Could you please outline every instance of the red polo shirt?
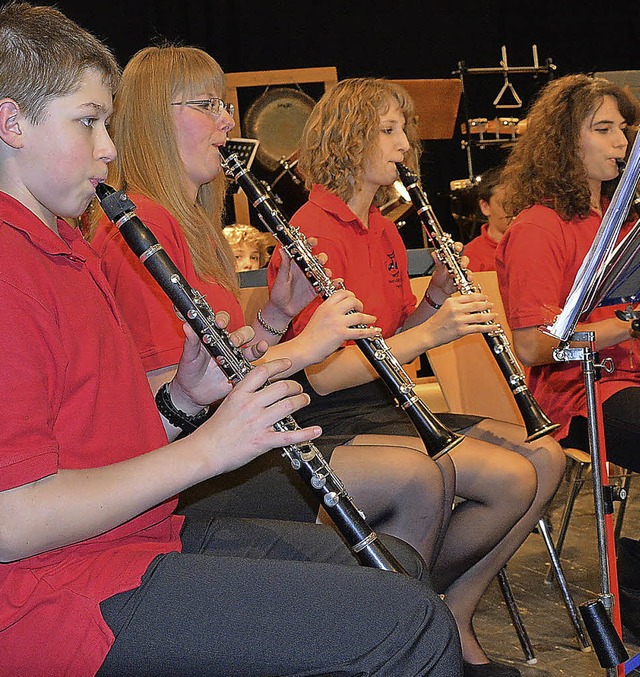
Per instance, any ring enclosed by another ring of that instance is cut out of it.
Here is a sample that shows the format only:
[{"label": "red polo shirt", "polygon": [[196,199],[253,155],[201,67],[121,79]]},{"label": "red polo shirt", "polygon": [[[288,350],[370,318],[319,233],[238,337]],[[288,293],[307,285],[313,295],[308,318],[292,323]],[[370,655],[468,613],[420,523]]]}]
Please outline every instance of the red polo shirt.
[{"label": "red polo shirt", "polygon": [[[555,211],[541,204],[520,212],[497,247],[496,263],[501,293],[510,327],[514,329],[543,326],[551,324],[564,305],[582,263],[601,224],[601,217],[595,212],[591,212],[586,219],[575,218],[564,222]],[[586,416],[586,399],[584,382],[580,362],[573,361],[531,367],[528,371],[528,383],[539,404],[551,420],[562,425],[553,435],[558,439],[565,437],[572,417],[578,415]],[[603,371],[599,386],[602,398],[606,399],[623,388],[640,385],[640,342],[632,339],[599,351],[600,358],[610,357],[614,360],[615,370],[611,375]],[[618,305],[596,308],[585,321],[592,322],[612,317],[615,310],[626,306]],[[630,223],[622,232],[628,232]]]},{"label": "red polo shirt", "polygon": [[[101,257],[102,269],[113,290],[120,310],[132,332],[146,371],[178,364],[184,341],[182,322],[175,313],[171,301],[125,242],[115,226],[104,215],[92,240],[92,245]],[[232,317],[228,328],[232,331],[244,325],[243,312],[238,300],[233,293],[214,282],[204,280],[196,274],[183,230],[177,220],[163,207],[143,195],[129,194],[136,206],[137,216],[149,227],[174,263],[191,286],[204,295],[214,311],[225,310]]]},{"label": "red polo shirt", "polygon": [[[93,468],[122,461],[166,444],[166,436],[136,350],[116,308],[115,299],[101,271],[97,257],[78,232],[59,220],[60,239],[18,201],[0,192],[0,341],[2,348],[3,415],[0,430],[0,491],[31,483],[65,469]],[[176,501],[167,501],[101,536],[0,566],[0,673],[23,676],[92,675],[98,670],[114,639],[100,614],[99,602],[138,585],[150,562],[160,553],[180,550],[179,530],[183,519],[172,515]]]},{"label": "red polo shirt", "polygon": [[464,253],[469,259],[469,270],[475,272],[496,270],[495,256],[498,243],[489,237],[487,232],[488,224],[484,223],[481,227],[481,231],[479,235],[470,241],[464,248]]},{"label": "red polo shirt", "polygon": [[[321,186],[315,184],[310,193],[308,202],[295,213],[290,223],[297,227],[308,237],[317,237],[318,243],[314,250],[328,255],[327,267],[331,269],[333,278],[343,278],[347,289],[351,291],[363,302],[365,311],[377,317],[376,326],[381,326],[384,338],[394,335],[415,308],[416,300],[410,286],[406,249],[395,224],[383,216],[376,207],[371,207],[369,215],[369,227],[365,228],[362,223],[342,200]],[[322,300],[317,298],[294,319],[290,331],[295,335],[301,332]],[[281,260],[278,246],[271,259],[268,271],[269,286],[273,284]]]}]

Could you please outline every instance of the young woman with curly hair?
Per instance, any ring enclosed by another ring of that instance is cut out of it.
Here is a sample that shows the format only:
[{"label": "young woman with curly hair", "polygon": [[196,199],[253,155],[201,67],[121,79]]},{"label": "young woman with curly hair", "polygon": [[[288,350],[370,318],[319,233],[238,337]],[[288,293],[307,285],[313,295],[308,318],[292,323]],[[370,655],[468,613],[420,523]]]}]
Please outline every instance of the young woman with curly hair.
[{"label": "young woman with curly hair", "polygon": [[[584,258],[593,241],[619,176],[619,164],[626,156],[630,126],[640,121],[637,103],[631,100],[623,89],[604,79],[575,74],[548,83],[532,107],[526,131],[512,152],[502,175],[508,210],[517,215],[498,248],[497,259],[499,280],[517,354],[529,370],[529,381],[532,391],[547,414],[562,426],[553,434],[563,445],[588,449],[586,426],[586,399],[580,365],[576,362],[559,364],[553,360],[552,351],[558,341],[539,331],[538,327],[551,323],[562,308]],[[640,455],[637,451],[640,373],[640,349],[628,323],[618,319],[614,312],[620,305],[596,308],[576,329],[596,331],[596,347],[602,357],[613,357],[616,367],[613,374],[602,373],[601,387],[604,398],[609,459],[631,469],[640,470]],[[623,235],[631,226],[630,222],[622,230]]]},{"label": "young woman with curly hair", "polygon": [[[319,250],[325,252],[334,275],[344,279],[347,288],[353,290],[372,314],[397,359],[406,364],[430,348],[454,340],[461,332],[453,331],[460,308],[466,308],[467,334],[476,331],[477,310],[490,307],[482,294],[451,296],[455,289],[443,266],[437,265],[425,297],[418,303],[411,290],[407,268],[407,255],[395,224],[382,216],[377,206],[385,203],[397,175],[395,162],[403,162],[416,170],[420,151],[413,100],[401,86],[381,79],[360,78],[341,81],[323,96],[309,117],[302,136],[298,167],[310,190],[309,199],[290,220],[308,236],[317,239]],[[467,435],[464,441],[437,461],[449,483],[449,492],[465,500],[455,508],[433,568],[436,585],[455,616],[462,640],[465,676],[505,677],[520,674],[516,669],[488,660],[475,635],[471,621],[478,602],[490,581],[530,533],[557,488],[564,466],[564,456],[558,444],[548,437],[531,444],[525,444],[526,431],[522,427],[498,421],[444,413],[440,420]],[[324,432],[351,444],[398,444],[424,452],[424,446],[406,415],[392,404],[389,394],[356,346],[346,344],[325,360],[306,369],[301,381],[312,402],[304,415],[322,421]],[[503,493],[507,485],[523,490],[532,470],[537,478],[537,488],[532,505],[516,519]],[[292,335],[303,330],[318,305],[319,298],[296,317],[291,326]],[[269,265],[272,280],[282,258],[277,248]],[[485,549],[480,559],[471,555]]]},{"label": "young woman with curly hair", "polygon": [[[528,368],[529,386],[542,407],[561,426],[554,434],[562,446],[588,450],[586,390],[579,362],[556,363],[551,352],[558,342],[537,328],[551,323],[564,305],[583,260],[593,242],[620,175],[619,164],[627,155],[629,131],[640,119],[637,102],[631,100],[623,89],[604,79],[577,74],[563,77],[547,85],[531,109],[526,132],[514,149],[502,175],[509,209],[518,214],[498,248],[497,265],[502,293],[517,355]],[[616,366],[612,374],[603,370],[599,386],[603,402],[604,431],[608,459],[626,468],[640,472],[638,441],[640,434],[640,348],[630,324],[616,317],[615,310],[624,308],[624,304],[596,308],[576,326],[576,331],[593,331],[600,359],[611,358]],[[621,538],[620,597],[623,623],[640,637],[640,542]],[[631,229],[635,216],[622,227],[621,238]]]}]

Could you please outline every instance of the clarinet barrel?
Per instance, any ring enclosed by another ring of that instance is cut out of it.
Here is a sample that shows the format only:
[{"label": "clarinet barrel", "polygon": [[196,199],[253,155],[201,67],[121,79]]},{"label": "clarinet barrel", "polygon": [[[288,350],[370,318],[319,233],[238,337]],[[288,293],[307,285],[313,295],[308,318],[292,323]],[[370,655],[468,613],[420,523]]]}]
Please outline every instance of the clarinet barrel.
[{"label": "clarinet barrel", "polygon": [[[552,423],[539,406],[526,384],[525,376],[513,351],[507,336],[498,323],[490,322],[495,327],[491,332],[482,334],[507,383],[522,417],[527,433],[526,441],[531,442],[555,430],[560,425]],[[426,194],[419,182],[418,176],[402,163],[396,163],[400,179],[408,192],[426,233],[433,246],[438,258],[446,267],[460,293],[467,294],[480,291],[479,286],[472,284],[467,271],[460,265],[460,255],[456,252],[453,238],[442,229],[429,202]]]},{"label": "clarinet barrel", "polygon": [[[214,312],[203,296],[191,287],[149,229],[135,214],[135,204],[121,191],[117,191],[102,182],[96,188],[96,193],[107,216],[117,227],[125,240],[173,303],[176,309],[200,337],[202,343],[232,384],[237,384],[252,370],[251,364],[240,350],[233,345],[227,332],[216,325]],[[292,466],[311,487],[358,560],[363,565],[394,572],[407,573],[402,566],[381,541],[357,508],[340,480],[312,442],[283,447],[283,453],[290,461]],[[278,432],[300,429],[292,416],[288,416],[273,426]]]}]

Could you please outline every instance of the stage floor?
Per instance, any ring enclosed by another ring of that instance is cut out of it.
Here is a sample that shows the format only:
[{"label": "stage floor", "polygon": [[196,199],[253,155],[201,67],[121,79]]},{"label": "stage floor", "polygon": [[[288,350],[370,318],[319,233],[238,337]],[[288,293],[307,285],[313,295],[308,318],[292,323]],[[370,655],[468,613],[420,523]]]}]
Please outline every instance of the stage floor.
[{"label": "stage floor", "polygon": [[[594,652],[581,652],[558,588],[555,584],[544,584],[549,558],[540,535],[533,533],[511,560],[507,569],[509,580],[538,661],[536,665],[527,665],[496,581],[492,584],[480,604],[474,625],[483,647],[492,658],[517,666],[525,677],[561,676],[572,677],[600,677],[606,675],[606,670],[601,668]],[[561,559],[570,590],[577,605],[595,599],[600,591],[600,584],[592,482],[588,477],[577,500]],[[640,475],[632,480],[621,536],[640,539]],[[568,486],[565,480],[551,506],[550,517],[555,539]],[[625,645],[631,657],[640,652],[640,647],[625,637]],[[640,669],[628,673],[640,677]]]}]

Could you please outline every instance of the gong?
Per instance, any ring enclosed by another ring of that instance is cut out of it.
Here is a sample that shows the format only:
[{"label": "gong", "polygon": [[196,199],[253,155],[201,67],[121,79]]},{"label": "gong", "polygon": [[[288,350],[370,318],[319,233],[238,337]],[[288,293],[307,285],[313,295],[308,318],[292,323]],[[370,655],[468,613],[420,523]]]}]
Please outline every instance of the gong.
[{"label": "gong", "polygon": [[281,168],[283,161],[292,156],[298,148],[304,126],[315,104],[315,99],[298,89],[281,87],[268,89],[254,101],[246,111],[243,121],[243,135],[260,141],[255,160],[266,169],[273,172]]}]

